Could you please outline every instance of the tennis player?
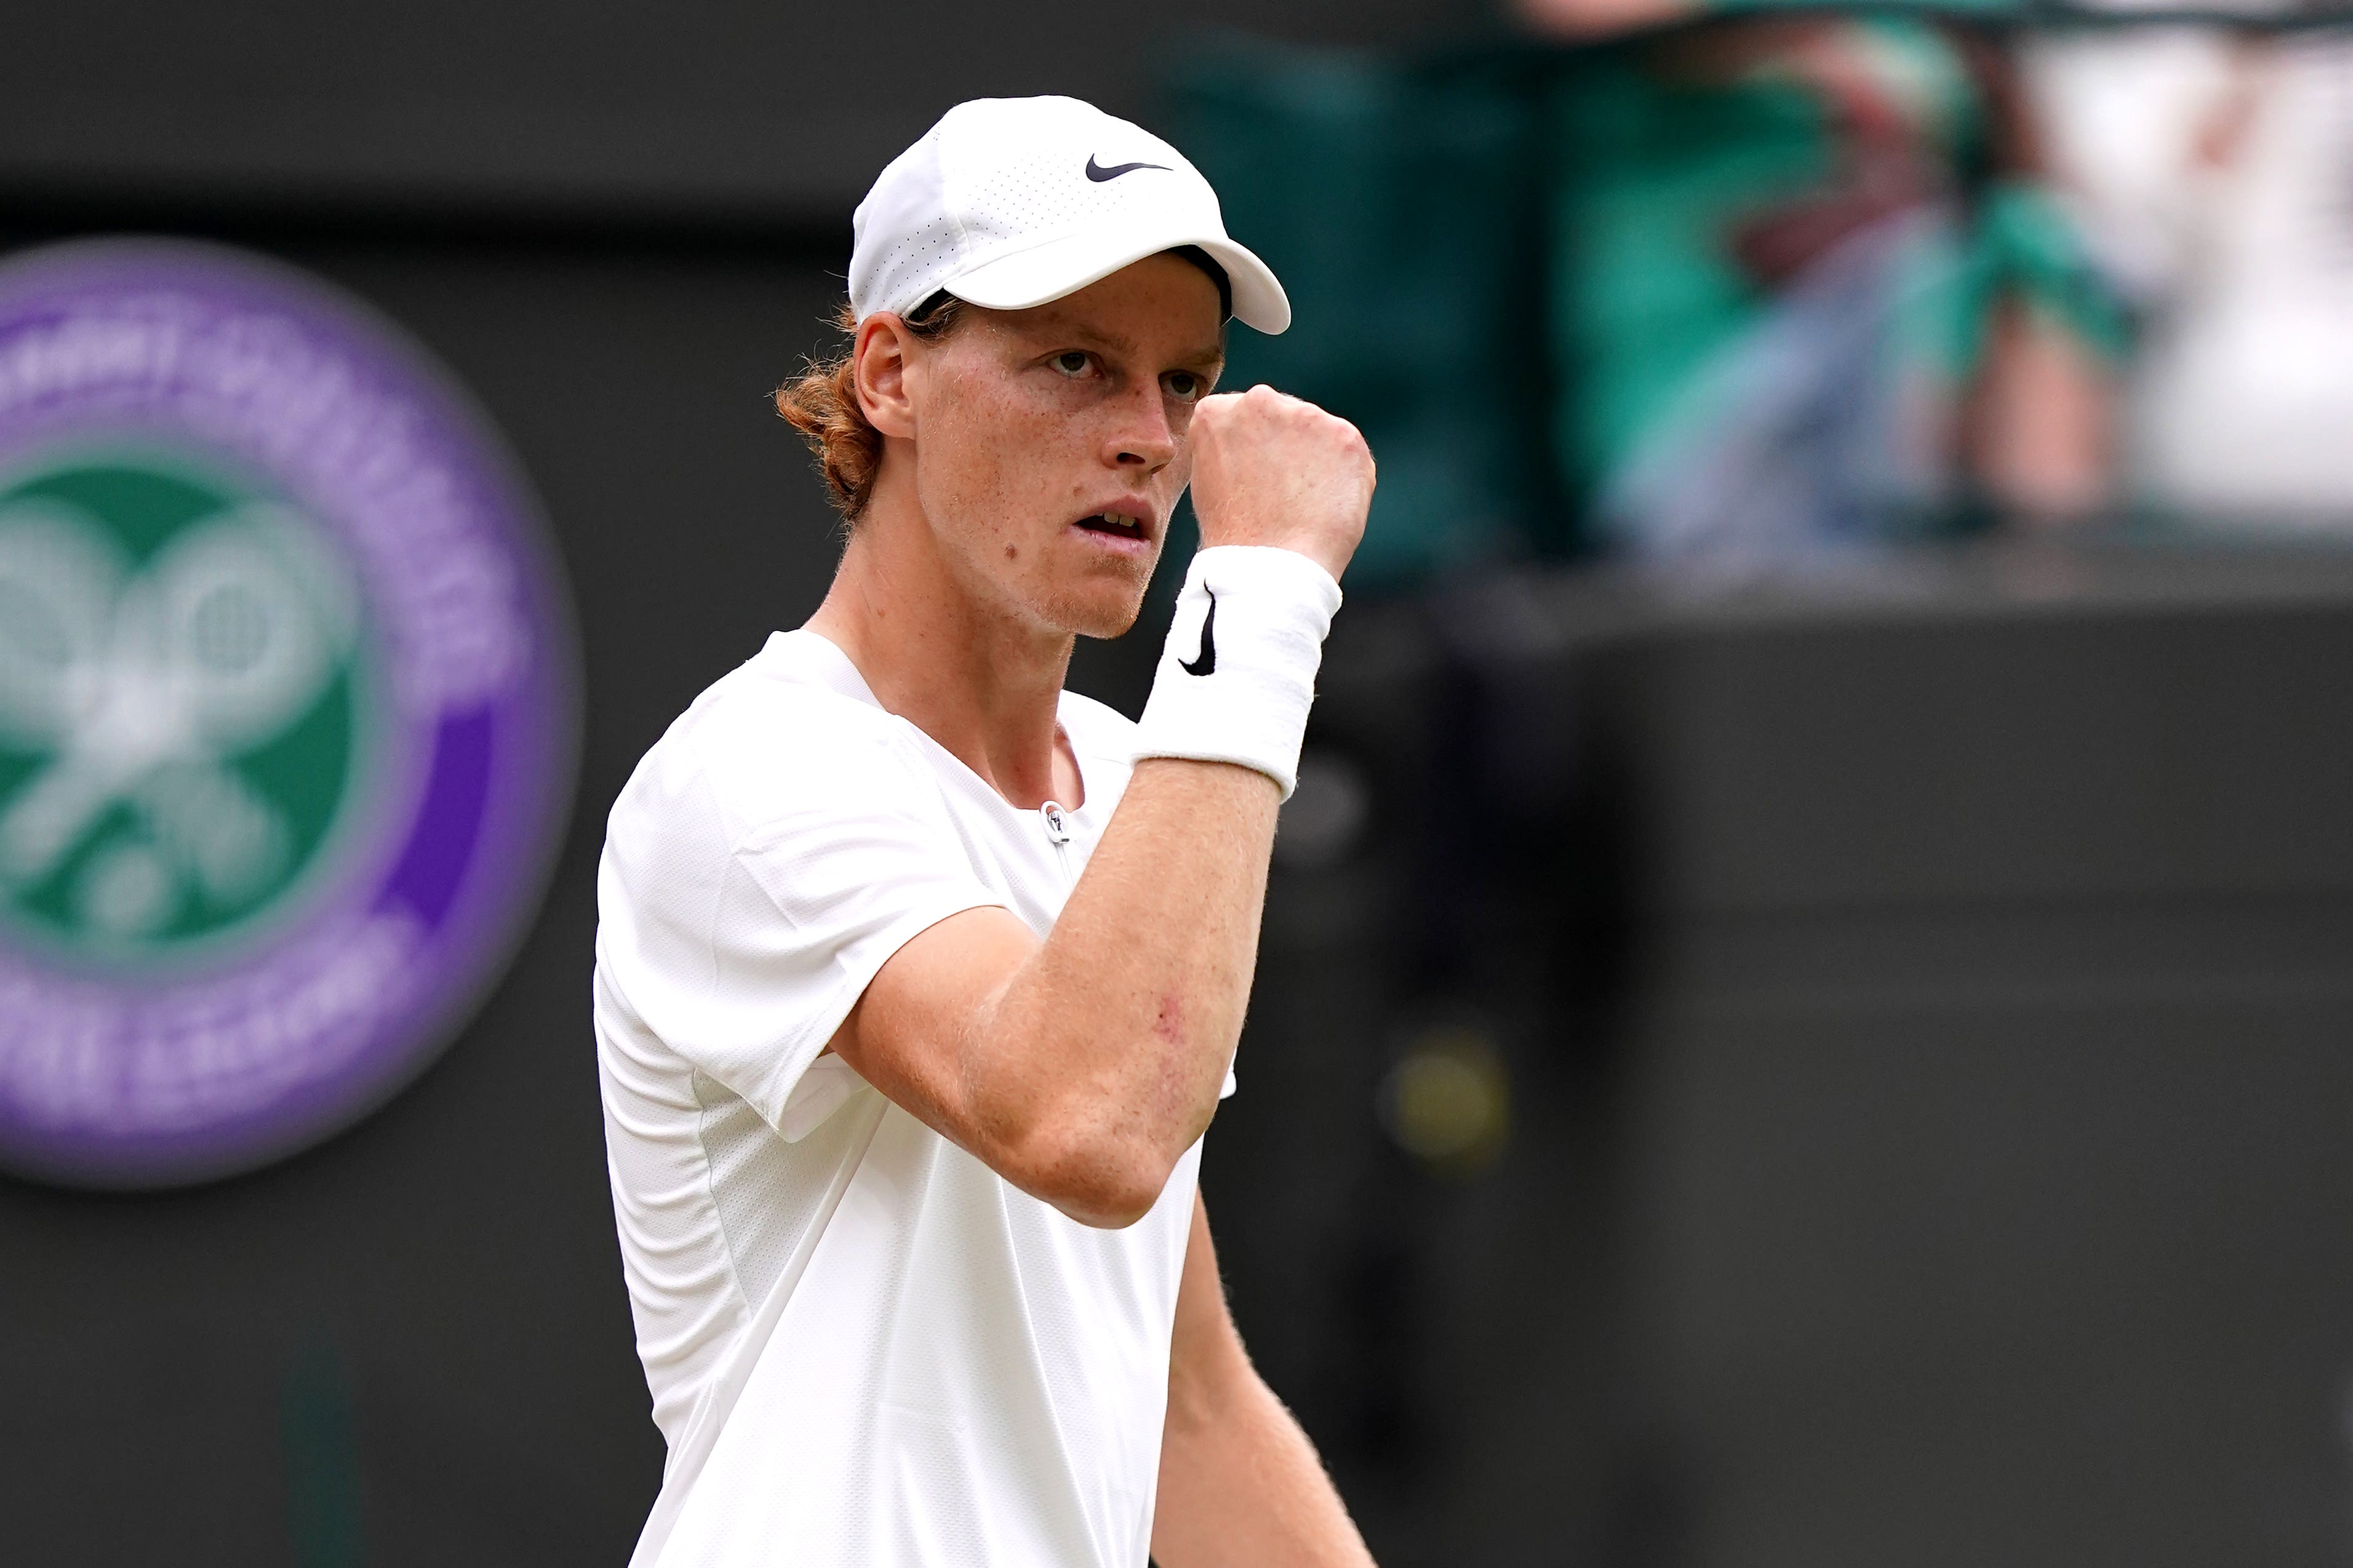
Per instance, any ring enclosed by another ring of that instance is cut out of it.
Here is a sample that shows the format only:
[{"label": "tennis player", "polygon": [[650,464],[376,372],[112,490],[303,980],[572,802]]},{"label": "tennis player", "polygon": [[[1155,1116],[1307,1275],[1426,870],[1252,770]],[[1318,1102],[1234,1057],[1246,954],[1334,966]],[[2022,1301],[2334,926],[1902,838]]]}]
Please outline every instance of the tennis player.
[{"label": "tennis player", "polygon": [[[638,1347],[670,1457],[638,1568],[1206,1568],[1368,1564],[1369,1557],[1303,1434],[1251,1369],[1228,1313],[1196,1179],[1202,1135],[1225,1092],[1249,994],[1277,805],[1292,787],[1323,641],[1374,489],[1374,462],[1352,426],[1267,387],[1214,397],[1228,318],[1280,332],[1291,309],[1271,270],[1227,235],[1210,186],[1168,143],[1073,100],[966,102],[885,169],[855,216],[848,356],[778,392],[779,409],[811,438],[847,526],[847,547],[823,607],[705,691],[646,756],[613,808],[601,872],[595,1011],[612,1186]],[[1141,723],[1061,689],[1075,636],[1114,637],[1132,625],[1188,479],[1202,536]]]}]

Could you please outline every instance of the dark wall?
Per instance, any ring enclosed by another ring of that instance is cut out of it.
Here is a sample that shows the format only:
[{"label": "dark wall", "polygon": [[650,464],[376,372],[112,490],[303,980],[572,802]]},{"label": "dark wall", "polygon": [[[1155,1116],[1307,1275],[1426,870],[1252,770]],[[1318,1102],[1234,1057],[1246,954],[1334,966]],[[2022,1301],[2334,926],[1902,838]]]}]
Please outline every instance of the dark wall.
[{"label": "dark wall", "polygon": [[[1598,1033],[1564,984],[1537,1061],[1602,1055],[1586,1082],[1605,1100],[1601,1245],[1577,1260],[1609,1272],[1603,1348],[1565,1335],[1553,1363],[1608,1363],[1555,1433],[1599,1421],[1599,1560],[1697,1564],[2345,1562],[2353,1468],[2345,1415],[2353,1374],[2353,559],[2338,549],[2176,544],[2016,548],[1918,558],[1796,584],[1662,595],[1590,580],[1489,593],[1458,608],[1462,660],[1491,703],[1487,755],[1536,761],[1534,775],[1489,769],[1491,811],[1552,802],[1495,863],[1558,878],[1556,968],[1603,1001]],[[1468,1316],[1481,1339],[1552,1310],[1493,1290]],[[1521,1561],[1534,1561],[1543,1492],[1520,1488]],[[1574,1238],[1575,1194],[1554,1191],[1555,1238]],[[1566,715],[1568,746],[1543,744],[1547,711]],[[1579,920],[1596,889],[1621,920]],[[1617,951],[1618,968],[1591,985],[1594,953]],[[1600,827],[1619,853],[1576,842]]]},{"label": "dark wall", "polygon": [[1121,113],[1149,115],[1152,66],[1187,33],[1224,26],[1325,43],[1379,44],[1475,24],[1487,6],[1451,7],[1425,0],[1208,0],[1178,14],[1052,0],[968,6],[931,0],[875,5],[702,0],[656,6],[592,0],[555,7],[523,0],[425,0],[363,6],[248,0],[177,6],[153,0],[98,0],[16,9],[0,49],[0,189],[85,203],[137,198],[217,208],[291,204],[357,213],[556,215],[601,220],[793,222],[833,231],[880,168],[953,102],[970,97],[1067,91]]},{"label": "dark wall", "polygon": [[2353,1450],[2345,1420],[2353,1373],[2353,562],[2323,551],[2024,554],[2006,572],[1928,577],[1921,603],[1893,595],[1672,631],[1625,669],[1620,719],[1656,847],[1651,944],[1622,1045],[1632,1066],[1623,1131],[1630,1342],[1683,1495],[1682,1560],[1694,1564],[2344,1562],[2352,1551]]}]

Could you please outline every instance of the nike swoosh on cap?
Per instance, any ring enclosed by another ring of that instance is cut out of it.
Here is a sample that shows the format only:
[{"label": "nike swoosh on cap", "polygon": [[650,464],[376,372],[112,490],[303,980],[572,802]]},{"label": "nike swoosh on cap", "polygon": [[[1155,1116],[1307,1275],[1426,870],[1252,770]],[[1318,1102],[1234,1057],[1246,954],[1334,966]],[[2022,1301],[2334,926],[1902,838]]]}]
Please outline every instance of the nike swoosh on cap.
[{"label": "nike swoosh on cap", "polygon": [[1216,653],[1213,633],[1214,618],[1217,605],[1214,592],[1205,589],[1210,605],[1204,619],[1197,658],[1192,660],[1179,660],[1180,668],[1192,676],[1204,677],[1213,674],[1216,667]]},{"label": "nike swoosh on cap", "polygon": [[1085,167],[1085,174],[1090,181],[1099,183],[1109,181],[1129,173],[1144,169],[1168,171],[1168,166],[1141,162],[1116,164],[1106,168],[1100,165],[1092,153]]}]

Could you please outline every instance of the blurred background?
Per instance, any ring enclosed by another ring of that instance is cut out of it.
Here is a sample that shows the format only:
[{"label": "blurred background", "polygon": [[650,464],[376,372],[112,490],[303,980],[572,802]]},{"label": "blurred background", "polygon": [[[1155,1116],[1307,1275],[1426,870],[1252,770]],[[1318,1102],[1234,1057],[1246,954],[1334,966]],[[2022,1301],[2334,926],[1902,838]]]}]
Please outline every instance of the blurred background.
[{"label": "blurred background", "polygon": [[[607,808],[638,757],[697,691],[818,603],[837,546],[818,483],[765,394],[832,336],[853,205],[881,164],[964,97],[1068,90],[1168,134],[1220,188],[1229,228],[1285,278],[1299,325],[1276,341],[1237,331],[1232,374],[1318,399],[1366,429],[1383,480],[1282,834],[1240,1079],[1203,1164],[1236,1313],[1263,1372],[1312,1432],[1385,1565],[2353,1563],[2353,37],[2324,12],[2018,5],[1705,5],[1688,0],[1210,0],[1176,15],[1067,4],[808,5],[94,1],[17,9],[0,37],[0,267],[49,240],[126,233],[225,241],[311,271],[374,306],[446,364],[520,458],[571,584],[586,700],[575,803],[537,923],[444,1058],[353,1131],[248,1175],[132,1194],[0,1177],[0,1558],[30,1563],[546,1564],[625,1561],[661,1472],[613,1241],[587,1016],[595,865]],[[1135,712],[1166,620],[1167,573],[1134,635],[1082,649],[1072,684]]]}]

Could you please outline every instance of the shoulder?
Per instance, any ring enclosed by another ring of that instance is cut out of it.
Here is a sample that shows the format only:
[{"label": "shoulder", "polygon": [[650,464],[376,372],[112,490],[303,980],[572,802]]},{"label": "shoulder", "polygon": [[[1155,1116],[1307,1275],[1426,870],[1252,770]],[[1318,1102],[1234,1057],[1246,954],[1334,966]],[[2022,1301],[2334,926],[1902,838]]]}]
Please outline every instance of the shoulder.
[{"label": "shoulder", "polygon": [[608,829],[613,838],[686,836],[730,847],[777,824],[825,811],[891,809],[937,793],[902,723],[862,697],[846,691],[785,634],[702,692],[645,755],[617,801]]}]

